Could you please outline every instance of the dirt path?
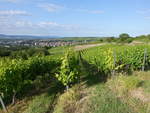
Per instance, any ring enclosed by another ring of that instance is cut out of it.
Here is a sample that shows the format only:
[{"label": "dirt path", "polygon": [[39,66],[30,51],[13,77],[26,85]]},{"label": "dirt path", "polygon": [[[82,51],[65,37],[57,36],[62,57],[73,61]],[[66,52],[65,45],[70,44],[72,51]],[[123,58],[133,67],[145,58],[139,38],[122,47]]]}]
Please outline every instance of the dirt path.
[{"label": "dirt path", "polygon": [[142,101],[143,102],[145,102],[150,103],[150,95],[146,94],[145,95],[143,89],[139,88],[140,89],[134,90],[131,92],[131,96],[136,98]]},{"label": "dirt path", "polygon": [[83,45],[79,45],[75,46],[75,50],[77,50],[77,51],[89,48],[98,46],[105,45],[105,43],[100,43],[102,44],[91,44]]},{"label": "dirt path", "polygon": [[[97,44],[92,44],[82,45],[78,45],[73,48],[77,51],[89,48],[103,45],[110,44],[120,44],[118,43],[101,43]],[[145,43],[138,41],[134,41],[131,43],[127,44],[127,43],[123,45],[133,46],[136,45],[141,45]],[[148,44],[150,44],[149,42]]]}]

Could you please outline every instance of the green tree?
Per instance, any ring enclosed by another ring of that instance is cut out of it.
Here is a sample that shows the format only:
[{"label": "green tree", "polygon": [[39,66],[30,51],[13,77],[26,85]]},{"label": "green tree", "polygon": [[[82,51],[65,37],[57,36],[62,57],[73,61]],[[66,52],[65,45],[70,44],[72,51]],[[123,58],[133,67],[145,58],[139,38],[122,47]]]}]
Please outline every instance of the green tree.
[{"label": "green tree", "polygon": [[126,39],[130,38],[129,34],[125,33],[123,33],[119,35],[119,37],[121,41],[125,41]]},{"label": "green tree", "polygon": [[110,37],[106,38],[107,43],[108,42],[112,42],[115,41],[115,37]]},{"label": "green tree", "polygon": [[148,33],[147,38],[150,39],[150,34],[149,35]]}]

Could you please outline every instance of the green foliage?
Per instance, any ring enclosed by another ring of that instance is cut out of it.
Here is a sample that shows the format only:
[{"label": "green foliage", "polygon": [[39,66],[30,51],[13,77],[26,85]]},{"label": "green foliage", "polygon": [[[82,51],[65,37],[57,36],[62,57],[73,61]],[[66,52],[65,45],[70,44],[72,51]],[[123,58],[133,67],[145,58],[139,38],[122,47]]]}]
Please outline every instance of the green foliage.
[{"label": "green foliage", "polygon": [[132,40],[129,40],[130,37],[129,34],[125,33],[123,33],[119,35],[119,37],[118,42],[121,43],[128,43]]},{"label": "green foliage", "polygon": [[107,39],[106,37],[106,42],[115,42],[115,37],[108,37]]},{"label": "green foliage", "polygon": [[133,38],[128,38],[125,42],[129,43],[133,42]]},{"label": "green foliage", "polygon": [[129,34],[125,33],[123,33],[119,35],[119,38],[124,39],[126,39],[130,37]]},{"label": "green foliage", "polygon": [[48,49],[51,49],[48,47],[39,48],[31,47],[30,48],[26,47],[19,46],[17,47],[8,47],[10,48],[4,47],[0,47],[0,57],[9,57],[13,59],[17,59],[15,58],[20,59],[24,59],[26,60],[30,57],[35,56],[39,55],[37,56],[45,56],[49,55],[49,53]]},{"label": "green foliage", "polygon": [[12,52],[10,56],[11,58],[16,59],[14,58],[19,59],[23,59],[27,60],[28,58],[28,54],[24,51],[14,51],[16,52]]},{"label": "green foliage", "polygon": [[60,81],[61,81],[61,83],[65,86],[69,86],[73,83],[77,81],[80,73],[79,72],[79,60],[76,54],[73,50],[69,50],[62,59],[62,62],[59,73],[56,74],[56,78]]},{"label": "green foliage", "polygon": [[113,51],[111,49],[107,49],[109,50],[104,51],[103,56],[105,56],[102,62],[103,63],[102,66],[103,64],[103,69],[105,73],[107,73],[112,70],[114,69],[114,62]]},{"label": "green foliage", "polygon": [[145,69],[149,69],[150,65],[150,54],[149,56],[150,50],[150,46],[146,45],[129,46],[123,45],[103,45],[105,46],[101,46],[88,49],[84,51],[83,58],[89,62],[89,63],[97,66],[101,72],[103,72],[107,74],[113,71],[114,70],[118,72],[129,72],[133,70],[141,70],[143,65],[144,56],[144,52],[146,48],[147,50],[146,57],[144,67],[145,65]]},{"label": "green foliage", "polygon": [[11,56],[12,53],[15,52],[23,50],[26,50],[30,48],[22,46],[18,46],[6,47],[0,46],[0,57],[7,57]]},{"label": "green foliage", "polygon": [[0,48],[0,56],[3,57],[8,56],[12,53],[10,51],[4,48]]},{"label": "green foliage", "polygon": [[12,98],[13,94],[17,93],[18,94],[25,91],[23,90],[28,86],[32,84],[32,83],[37,77],[39,75],[43,76],[46,73],[50,73],[54,71],[59,65],[59,61],[56,62],[56,61],[49,59],[51,58],[45,57],[33,57],[26,60],[14,60],[6,59],[0,60],[0,93],[3,97],[4,99],[9,100]]}]

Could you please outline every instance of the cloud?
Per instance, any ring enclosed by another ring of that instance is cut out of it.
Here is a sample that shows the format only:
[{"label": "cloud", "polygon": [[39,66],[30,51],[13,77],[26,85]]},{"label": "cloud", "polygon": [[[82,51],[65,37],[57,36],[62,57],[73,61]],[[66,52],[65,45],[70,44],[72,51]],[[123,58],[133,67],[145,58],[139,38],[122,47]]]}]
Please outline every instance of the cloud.
[{"label": "cloud", "polygon": [[39,22],[37,25],[41,27],[45,27],[54,26],[60,26],[58,23],[54,22],[48,22],[42,21],[44,22]]},{"label": "cloud", "polygon": [[4,26],[2,27],[0,27],[0,34],[11,34],[18,35],[16,34],[27,35],[48,35],[65,36],[86,36],[84,35],[93,36],[98,36],[100,32],[95,29],[81,26],[79,25],[63,24],[58,23],[49,21],[43,21],[37,22],[22,20],[11,20],[3,22],[2,22],[0,18],[0,26]]},{"label": "cloud", "polygon": [[18,2],[20,0],[6,0],[6,1],[14,3]]},{"label": "cloud", "polygon": [[146,17],[144,18],[150,20],[150,16],[148,16]]},{"label": "cloud", "polygon": [[0,16],[17,16],[15,15],[22,16],[28,16],[32,14],[27,13],[29,12],[18,10],[1,10],[0,12]]},{"label": "cloud", "polygon": [[85,13],[96,14],[101,14],[105,12],[101,10],[94,10],[82,9],[77,9],[77,11]]},{"label": "cloud", "polygon": [[150,9],[146,9],[148,10],[141,10],[135,11],[139,14],[149,14],[150,13]]},{"label": "cloud", "polygon": [[150,9],[145,9],[147,10],[141,10],[135,11],[142,16],[143,18],[144,16],[144,19],[150,20]]},{"label": "cloud", "polygon": [[101,10],[91,10],[93,11],[89,11],[89,13],[96,14],[101,14],[105,12]]},{"label": "cloud", "polygon": [[22,0],[0,0],[0,1],[4,2],[17,3],[21,1]]},{"label": "cloud", "polygon": [[63,9],[63,6],[58,5],[49,3],[42,3],[44,4],[39,4],[38,7],[42,8],[48,11],[49,12],[55,12],[60,10]]},{"label": "cloud", "polygon": [[16,21],[14,25],[17,27],[33,27],[34,25],[32,22],[28,21]]},{"label": "cloud", "polygon": [[17,21],[13,24],[17,27],[22,27],[35,28],[42,28],[47,29],[51,27],[51,28],[55,28],[53,27],[57,28],[55,27],[60,27],[64,26],[55,22],[48,21],[44,21],[33,23],[35,22],[20,20],[22,21]]},{"label": "cloud", "polygon": [[23,34],[28,35],[26,34],[37,35],[62,35],[77,31],[79,30],[78,26],[72,25],[60,24],[55,22],[47,21],[41,21],[37,22],[22,20],[10,20],[3,22],[5,21],[1,21],[2,19],[0,18],[0,26],[4,26],[2,27],[0,27],[0,33],[5,34]]}]

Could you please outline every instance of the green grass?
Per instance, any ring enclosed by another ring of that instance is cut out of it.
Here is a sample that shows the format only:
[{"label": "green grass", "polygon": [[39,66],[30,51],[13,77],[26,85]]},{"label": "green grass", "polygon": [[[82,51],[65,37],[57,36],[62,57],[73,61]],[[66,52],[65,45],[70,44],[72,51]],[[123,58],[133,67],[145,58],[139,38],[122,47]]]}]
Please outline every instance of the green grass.
[{"label": "green grass", "polygon": [[129,76],[127,75],[121,75],[111,78],[113,79],[108,80],[107,85],[116,95],[116,96],[120,97],[121,101],[129,105],[131,109],[135,111],[135,113],[149,113],[150,108],[149,110],[150,105],[148,101],[148,95],[150,94],[149,89],[150,91],[150,80],[149,82],[150,76],[150,72],[134,72],[133,74]]},{"label": "green grass", "polygon": [[67,91],[65,92],[61,95],[60,96],[54,109],[54,112],[52,113],[76,113],[77,108],[77,104],[76,104],[80,99],[82,94],[81,94],[79,89],[80,85],[76,85],[74,86]]},{"label": "green grass", "polygon": [[125,76],[121,75],[123,76],[116,77],[120,83],[120,84],[122,87],[123,88],[127,91],[128,90],[130,90],[140,87],[140,85],[141,85],[143,81],[141,80],[136,76]]},{"label": "green grass", "polygon": [[[54,109],[54,113],[80,113],[149,113],[149,105],[148,103],[144,103],[130,94],[133,90],[138,90],[138,88],[144,88],[148,90],[149,88],[149,84],[147,74],[148,76],[149,72],[141,72],[137,73],[133,73],[133,75],[129,76],[125,75],[121,75],[111,78],[105,83],[96,82],[93,75],[93,79],[89,78],[88,79],[93,83],[91,84],[90,84],[85,81],[84,83],[83,80],[80,84],[84,85],[84,87],[79,86],[71,88],[68,92],[66,92],[60,96]],[[123,89],[126,93],[120,93]]]},{"label": "green grass", "polygon": [[72,46],[61,46],[63,47],[59,46],[61,47],[54,47],[50,49],[49,50],[50,55],[48,56],[51,57],[53,59],[59,59],[59,61],[61,57],[62,59],[62,57],[69,48],[72,48]]},{"label": "green grass", "polygon": [[118,97],[116,97],[111,90],[109,90],[107,86],[104,85],[106,84],[98,84],[97,86],[96,84],[94,91],[92,93],[93,96],[90,97],[90,101],[91,101],[88,107],[88,109],[87,113],[134,113],[127,104],[123,103]]},{"label": "green grass", "polygon": [[45,92],[40,94],[41,95],[35,96],[34,97],[30,103],[29,103],[27,108],[24,113],[45,113],[49,112],[48,113],[53,111],[54,105],[55,105],[55,101],[56,101],[58,96],[59,96],[62,89],[62,85],[58,83],[55,83],[52,87],[48,88]]},{"label": "green grass", "polygon": [[66,50],[67,50],[72,46],[61,46],[59,47],[54,47],[50,49],[49,50],[50,53],[53,54],[61,54],[66,52]]},{"label": "green grass", "polygon": [[[42,93],[39,95],[28,98],[26,96],[26,99],[22,100],[13,106],[9,106],[8,109],[9,113],[45,113],[51,111],[53,108],[54,99],[56,99],[56,98],[55,94],[53,94],[51,95],[46,92],[44,93]],[[0,113],[4,113],[1,111],[0,109]]]},{"label": "green grass", "polygon": [[143,87],[145,92],[148,93],[150,93],[150,80],[145,80],[142,86]]},{"label": "green grass", "polygon": [[78,87],[74,88],[74,87],[69,90],[69,91],[64,93],[64,94],[60,96],[56,105],[54,109],[54,113],[77,113],[82,111],[82,113],[137,113],[133,111],[128,104],[122,102],[120,98],[115,95],[106,85],[105,83],[98,83],[100,84],[96,84],[90,87],[85,88]]},{"label": "green grass", "polygon": [[149,43],[150,41],[150,39],[148,38],[142,37],[144,38],[139,37],[141,38],[136,38],[133,40],[142,42],[146,43]]},{"label": "green grass", "polygon": [[142,80],[143,80],[143,82],[141,87],[144,89],[145,93],[150,93],[150,71],[146,71],[148,72],[137,72],[137,76]]},{"label": "green grass", "polygon": [[26,111],[22,113],[45,113],[50,109],[48,108],[52,105],[50,104],[53,104],[53,101],[54,95],[51,95],[51,96],[47,94],[42,94],[42,95],[34,97],[34,99],[28,104],[28,108],[25,110]]}]

